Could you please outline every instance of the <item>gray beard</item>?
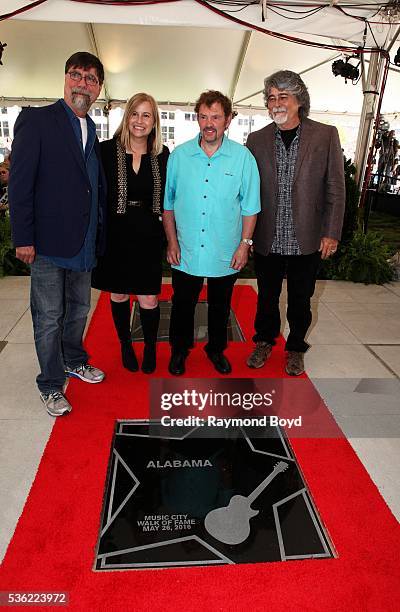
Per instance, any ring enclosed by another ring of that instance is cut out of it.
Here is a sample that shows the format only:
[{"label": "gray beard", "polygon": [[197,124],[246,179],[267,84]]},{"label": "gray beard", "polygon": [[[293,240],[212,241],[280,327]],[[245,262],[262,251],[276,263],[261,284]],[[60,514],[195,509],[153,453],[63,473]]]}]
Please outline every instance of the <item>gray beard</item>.
[{"label": "gray beard", "polygon": [[275,123],[278,126],[286,122],[287,118],[287,114],[283,115],[281,113],[278,117],[274,117],[272,113],[270,113],[271,120],[272,119]]},{"label": "gray beard", "polygon": [[90,108],[91,104],[90,96],[86,94],[78,93],[73,93],[71,99],[72,105],[74,106],[76,110],[87,113]]}]

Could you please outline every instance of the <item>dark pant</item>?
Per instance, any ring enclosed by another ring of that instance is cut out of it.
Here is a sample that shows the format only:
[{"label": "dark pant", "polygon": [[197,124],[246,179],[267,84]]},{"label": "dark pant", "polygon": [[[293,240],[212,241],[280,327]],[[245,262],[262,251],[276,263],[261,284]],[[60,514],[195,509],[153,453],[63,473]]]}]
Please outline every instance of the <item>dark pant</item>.
[{"label": "dark pant", "polygon": [[31,267],[31,311],[33,323],[35,344],[41,372],[36,379],[39,390],[44,393],[61,390],[65,381],[65,366],[72,368],[87,362],[88,356],[82,345],[82,340],[90,304],[90,288],[91,272],[76,272],[59,267],[50,262],[47,258],[37,255]]},{"label": "dark pant", "polygon": [[258,297],[254,341],[265,341],[271,344],[275,344],[275,339],[279,336],[281,323],[279,305],[279,298],[281,293],[283,280],[286,274],[287,280],[287,315],[290,331],[286,344],[286,350],[293,351],[306,352],[310,345],[304,340],[312,319],[310,300],[314,292],[317,273],[320,260],[320,253],[316,252],[309,255],[280,255],[271,253],[265,257],[255,252],[255,269],[258,286]]},{"label": "dark pant", "polygon": [[[180,351],[187,352],[194,345],[194,312],[205,278],[192,275],[173,269],[172,274],[172,284],[174,292],[172,299],[172,306],[169,336],[173,351]],[[208,343],[205,348],[208,353],[221,352],[227,347],[227,327],[229,318],[231,298],[237,274],[220,277],[211,277],[207,279],[208,311]]]}]

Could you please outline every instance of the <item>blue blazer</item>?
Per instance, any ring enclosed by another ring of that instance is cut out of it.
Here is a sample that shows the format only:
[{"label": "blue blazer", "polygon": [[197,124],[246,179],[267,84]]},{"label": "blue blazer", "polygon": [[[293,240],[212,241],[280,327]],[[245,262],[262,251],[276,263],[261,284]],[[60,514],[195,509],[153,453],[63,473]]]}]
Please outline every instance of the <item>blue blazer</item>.
[{"label": "blue blazer", "polygon": [[[9,204],[14,247],[34,245],[38,254],[50,256],[69,257],[75,256],[83,245],[89,222],[91,202],[91,187],[83,156],[68,116],[61,101],[54,104],[39,108],[27,108],[22,110],[15,124],[9,181]],[[106,181],[101,162],[99,142],[96,137],[95,150],[99,164],[99,212],[97,242],[97,253],[102,254],[105,242],[106,199]]]}]

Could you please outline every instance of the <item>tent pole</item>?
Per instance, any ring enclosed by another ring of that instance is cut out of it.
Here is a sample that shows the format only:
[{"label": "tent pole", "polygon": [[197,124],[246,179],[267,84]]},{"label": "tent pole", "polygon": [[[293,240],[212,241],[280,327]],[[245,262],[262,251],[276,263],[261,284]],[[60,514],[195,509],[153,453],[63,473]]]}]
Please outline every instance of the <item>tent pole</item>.
[{"label": "tent pole", "polygon": [[371,53],[371,58],[369,64],[366,86],[363,92],[363,104],[361,114],[354,161],[356,168],[356,180],[360,188],[363,183],[370,141],[371,140],[373,124],[376,112],[376,105],[379,95],[380,83],[382,76],[385,63],[379,52]]},{"label": "tent pole", "polygon": [[375,114],[375,120],[373,126],[373,132],[370,138],[368,153],[365,150],[366,162],[364,157],[364,163],[361,187],[362,186],[359,207],[364,210],[364,218],[363,229],[365,233],[367,232],[370,207],[370,202],[367,198],[367,193],[370,182],[373,165],[374,161],[373,160],[374,148],[378,131],[381,114],[382,101],[386,86],[390,57],[388,52],[384,50],[379,50],[379,65],[378,70],[381,74],[381,80],[378,104]]},{"label": "tent pole", "polygon": [[244,32],[244,35],[242,44],[234,75],[233,78],[229,93],[229,96],[232,101],[235,95],[237,87],[242,70],[245,59],[251,38],[252,34],[252,30]]},{"label": "tent pole", "polygon": [[[95,55],[102,61],[101,55],[99,49],[96,37],[94,28],[94,24],[90,23],[86,23],[86,27],[92,48]],[[109,93],[107,82],[105,76],[103,84],[104,92],[106,100],[109,101],[111,97]]]},{"label": "tent pole", "polygon": [[[362,120],[364,117],[364,124],[360,123],[359,137],[357,143],[355,162],[357,169],[356,177],[361,193],[359,206],[362,208],[366,207],[364,214],[364,232],[366,232],[368,227],[368,220],[370,208],[370,204],[367,199],[367,195],[373,164],[373,150],[378,130],[378,124],[380,116],[382,101],[385,89],[387,77],[389,71],[390,57],[389,53],[398,38],[400,31],[400,27],[398,27],[387,49],[377,49],[375,53],[371,55],[368,77],[371,71],[371,78],[367,79],[367,87],[371,89],[380,90],[371,103],[370,114],[364,113],[364,108],[367,104],[366,96],[376,92],[364,91],[364,98]],[[376,100],[379,95],[378,107],[375,112]]]}]

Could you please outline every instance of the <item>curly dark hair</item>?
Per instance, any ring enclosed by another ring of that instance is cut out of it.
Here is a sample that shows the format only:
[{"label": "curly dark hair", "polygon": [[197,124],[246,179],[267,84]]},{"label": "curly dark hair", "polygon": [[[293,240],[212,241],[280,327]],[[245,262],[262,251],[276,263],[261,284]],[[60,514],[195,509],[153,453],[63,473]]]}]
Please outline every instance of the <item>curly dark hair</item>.
[{"label": "curly dark hair", "polygon": [[198,115],[201,104],[204,104],[209,108],[216,102],[220,103],[223,109],[225,117],[227,117],[232,114],[232,104],[230,99],[222,93],[218,91],[214,90],[207,90],[201,94],[195,104],[195,111]]}]

